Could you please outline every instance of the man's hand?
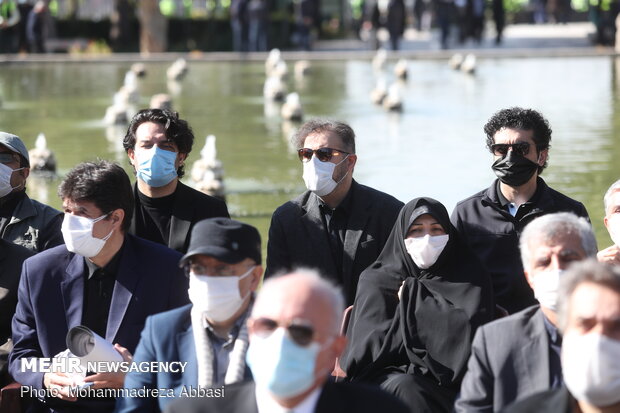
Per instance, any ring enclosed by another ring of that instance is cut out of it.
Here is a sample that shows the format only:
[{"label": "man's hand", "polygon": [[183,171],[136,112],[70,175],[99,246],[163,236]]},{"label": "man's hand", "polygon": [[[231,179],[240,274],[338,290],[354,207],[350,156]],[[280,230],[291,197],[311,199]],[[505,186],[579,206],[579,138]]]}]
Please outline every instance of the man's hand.
[{"label": "man's hand", "polygon": [[[118,371],[120,372],[107,372],[99,373],[88,376],[83,380],[86,382],[94,382],[92,389],[109,388],[123,388],[124,380],[126,373]],[[133,359],[132,354],[128,350],[117,343],[114,347],[122,356],[124,361],[131,363]]]},{"label": "man's hand", "polygon": [[59,398],[66,401],[76,401],[78,397],[71,396],[69,392],[69,388],[74,385],[74,380],[68,374],[57,372],[59,373],[45,373],[43,382],[45,389],[55,389],[59,390],[52,393]]},{"label": "man's hand", "polygon": [[615,245],[614,245],[602,250],[597,253],[597,258],[599,262],[616,265],[620,265],[620,247]]}]

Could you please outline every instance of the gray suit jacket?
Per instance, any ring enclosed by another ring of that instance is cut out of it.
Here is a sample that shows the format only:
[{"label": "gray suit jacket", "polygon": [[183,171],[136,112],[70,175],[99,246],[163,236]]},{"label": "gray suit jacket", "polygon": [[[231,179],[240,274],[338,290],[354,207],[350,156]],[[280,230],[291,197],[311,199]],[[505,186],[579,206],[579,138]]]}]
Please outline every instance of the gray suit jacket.
[{"label": "gray suit jacket", "polygon": [[389,195],[353,181],[352,188],[352,210],[349,214],[343,248],[342,267],[337,268],[332,254],[319,207],[319,198],[313,193],[309,191],[277,208],[272,217],[268,240],[266,278],[280,271],[287,271],[297,267],[315,268],[342,287],[348,305],[353,303],[360,273],[375,261],[382,249],[398,215],[403,203]]},{"label": "gray suit jacket", "polygon": [[537,304],[510,316],[484,325],[477,330],[472,346],[472,352],[468,364],[468,369],[461,386],[461,392],[456,402],[455,409],[457,413],[468,412],[497,412],[518,399],[549,389],[550,385],[549,360],[549,339],[544,323],[544,315]]}]

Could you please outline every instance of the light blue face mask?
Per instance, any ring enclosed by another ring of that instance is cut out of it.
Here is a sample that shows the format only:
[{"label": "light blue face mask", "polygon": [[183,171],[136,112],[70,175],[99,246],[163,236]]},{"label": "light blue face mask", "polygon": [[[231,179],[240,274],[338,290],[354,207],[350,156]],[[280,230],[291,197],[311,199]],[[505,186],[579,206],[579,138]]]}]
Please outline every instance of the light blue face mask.
[{"label": "light blue face mask", "polygon": [[149,149],[139,149],[134,151],[137,162],[137,177],[143,181],[148,185],[154,187],[161,187],[166,185],[178,176],[175,165],[176,158],[178,153],[160,149],[157,145]]},{"label": "light blue face mask", "polygon": [[247,363],[251,370],[257,387],[266,389],[276,397],[282,399],[287,399],[301,394],[311,388],[315,381],[315,376],[314,372],[317,356],[321,349],[321,345],[314,341],[304,347],[298,345],[291,340],[284,328],[278,328],[266,338],[253,334],[246,357]]}]

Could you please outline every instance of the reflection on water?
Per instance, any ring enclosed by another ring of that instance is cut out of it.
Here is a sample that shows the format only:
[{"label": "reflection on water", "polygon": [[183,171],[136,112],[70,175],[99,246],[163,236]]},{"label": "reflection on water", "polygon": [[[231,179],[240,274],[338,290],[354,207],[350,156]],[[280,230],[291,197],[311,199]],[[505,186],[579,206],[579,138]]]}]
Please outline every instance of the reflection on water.
[{"label": "reflection on water", "polygon": [[[475,77],[451,70],[445,61],[410,61],[408,82],[401,84],[403,113],[389,113],[372,103],[369,96],[376,83],[377,76],[369,61],[313,62],[311,72],[300,80],[289,76],[288,89],[300,93],[306,119],[317,116],[339,119],[351,124],[357,134],[358,163],[354,174],[358,181],[388,192],[405,201],[420,195],[432,196],[444,202],[450,210],[458,201],[488,186],[492,179],[491,156],[486,150],[482,125],[499,108],[517,105],[539,109],[549,120],[553,131],[550,165],[543,175],[551,186],[585,203],[592,217],[601,247],[610,243],[602,224],[602,197],[606,188],[620,176],[619,150],[613,132],[620,124],[618,105],[618,65],[610,58],[596,58],[479,60]],[[165,72],[168,64],[147,63],[148,76],[139,83],[140,107],[145,107],[153,94],[169,92],[174,96],[173,106],[193,127],[197,140],[190,164],[198,158],[199,146],[210,133],[217,137],[218,155],[226,170],[227,199],[232,213],[257,226],[265,237],[272,211],[279,205],[302,191],[301,168],[288,141],[297,125],[282,122],[279,116],[280,105],[263,102],[264,67],[262,63],[190,63],[189,73],[182,82],[168,83]],[[19,134],[31,148],[39,131],[46,133],[49,147],[56,152],[61,176],[80,161],[102,158],[116,160],[130,171],[122,145],[125,127],[105,127],[103,117],[131,65],[118,63],[103,64],[67,63],[4,66],[0,72],[0,129]],[[34,197],[59,208],[56,190],[59,179],[41,180],[30,179],[28,191]],[[393,62],[388,61],[382,74],[389,85],[394,81]]]}]

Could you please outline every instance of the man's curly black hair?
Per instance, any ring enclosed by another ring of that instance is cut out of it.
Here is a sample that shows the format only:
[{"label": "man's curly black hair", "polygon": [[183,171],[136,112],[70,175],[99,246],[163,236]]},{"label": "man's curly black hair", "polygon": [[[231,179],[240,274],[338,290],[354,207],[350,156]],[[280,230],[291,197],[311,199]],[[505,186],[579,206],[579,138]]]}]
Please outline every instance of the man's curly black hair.
[{"label": "man's curly black hair", "polygon": [[[503,128],[517,129],[526,131],[533,130],[533,139],[536,145],[537,152],[550,148],[550,144],[552,131],[547,120],[543,117],[541,113],[532,109],[526,109],[519,107],[511,107],[513,108],[503,109],[495,113],[484,126],[484,131],[486,135],[486,143],[487,147],[491,152],[491,145],[495,144],[494,135]],[[539,175],[547,166],[548,162],[545,160],[545,164],[538,169]]]}]

